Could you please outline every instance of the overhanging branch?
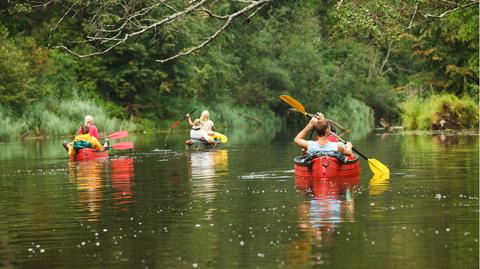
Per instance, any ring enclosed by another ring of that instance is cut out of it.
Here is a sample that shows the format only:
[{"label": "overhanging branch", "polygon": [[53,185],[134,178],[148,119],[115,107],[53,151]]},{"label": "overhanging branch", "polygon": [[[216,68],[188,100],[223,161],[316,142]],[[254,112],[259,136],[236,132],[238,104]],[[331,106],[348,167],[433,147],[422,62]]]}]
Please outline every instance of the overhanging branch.
[{"label": "overhanging branch", "polygon": [[[206,7],[208,0],[193,0],[189,2],[187,6],[177,11],[175,7],[168,5],[166,0],[163,0],[151,5],[139,7],[141,2],[131,2],[127,1],[122,4],[116,4],[121,9],[123,14],[119,18],[115,19],[105,20],[105,16],[109,15],[108,11],[112,6],[98,4],[102,2],[96,2],[99,7],[93,9],[88,24],[91,29],[90,34],[87,34],[84,40],[79,42],[95,45],[100,45],[102,48],[96,51],[85,53],[80,53],[75,49],[65,45],[55,46],[81,58],[104,54],[136,37],[138,37],[152,30],[156,31],[158,29],[174,22],[180,21],[189,15],[193,12],[202,12],[212,18],[225,21],[214,32],[214,33],[201,43],[167,58],[156,61],[162,63],[187,55],[204,47],[218,37],[232,22],[236,18],[245,14],[249,14],[246,20],[250,20],[255,15],[264,7],[274,0],[238,1],[241,8],[229,14],[222,15],[216,14]],[[60,23],[69,15],[78,2],[83,0],[78,0],[70,6],[51,31],[55,31]],[[173,13],[157,19],[152,14],[161,7],[167,7],[168,11]],[[87,1],[84,7],[88,7],[93,2]],[[109,20],[109,24],[104,22]]]},{"label": "overhanging branch", "polygon": [[[179,57],[188,55],[204,47],[211,42],[221,34],[231,23],[235,18],[245,13],[254,8],[259,7],[254,13],[258,12],[259,9],[263,7],[267,3],[272,1],[270,0],[266,0],[264,1],[259,1],[255,2],[232,14],[228,16],[225,23],[212,35],[203,42],[198,45],[191,48],[184,52],[180,52],[170,57],[162,59],[157,60],[157,62],[164,63]],[[246,19],[248,19],[253,15],[251,15]]]}]

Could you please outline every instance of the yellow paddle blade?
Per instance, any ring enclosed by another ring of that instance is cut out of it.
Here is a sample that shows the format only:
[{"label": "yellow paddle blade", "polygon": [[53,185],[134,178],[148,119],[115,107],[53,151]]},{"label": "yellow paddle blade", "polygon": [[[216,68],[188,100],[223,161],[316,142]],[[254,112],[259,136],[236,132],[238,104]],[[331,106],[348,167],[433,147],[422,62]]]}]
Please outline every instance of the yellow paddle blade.
[{"label": "yellow paddle blade", "polygon": [[293,98],[287,95],[281,95],[280,98],[282,100],[294,108],[299,112],[305,115],[308,113],[305,110],[305,109],[302,104],[297,101]]},{"label": "yellow paddle blade", "polygon": [[389,175],[381,174],[374,174],[369,183],[369,195],[379,195],[383,193],[389,189]]},{"label": "yellow paddle blade", "polygon": [[379,161],[375,159],[370,159],[369,157],[368,162],[369,166],[373,173],[377,175],[383,175],[385,180],[389,178],[389,168],[387,167]]}]

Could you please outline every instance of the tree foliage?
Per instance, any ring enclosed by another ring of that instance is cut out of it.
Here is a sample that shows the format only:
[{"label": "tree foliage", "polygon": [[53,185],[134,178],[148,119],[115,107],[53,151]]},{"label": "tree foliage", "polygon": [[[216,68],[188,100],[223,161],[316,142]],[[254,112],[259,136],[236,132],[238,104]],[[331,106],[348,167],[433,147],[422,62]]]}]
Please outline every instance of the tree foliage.
[{"label": "tree foliage", "polygon": [[[398,120],[400,115],[399,102],[414,96],[428,96],[434,93],[451,93],[458,96],[467,95],[478,100],[478,1],[460,0],[456,1],[424,0],[408,1],[366,0],[344,1],[186,1],[134,1],[20,0],[0,2],[0,106],[25,115],[33,101],[44,103],[49,111],[60,111],[53,101],[64,98],[99,99],[113,117],[128,118],[144,118],[156,121],[176,118],[193,107],[224,107],[235,106],[282,113],[286,108],[278,99],[279,94],[289,94],[302,101],[310,111],[333,111],[342,119],[357,111],[345,111],[342,117],[340,107],[373,111],[376,119]],[[155,26],[138,34],[132,34],[177,13],[179,18]],[[90,54],[100,52],[97,56],[79,58],[58,47],[63,45],[76,54]],[[187,52],[189,56],[165,62],[157,61]],[[229,18],[250,5],[242,14]],[[198,50],[189,51],[204,43]]]}]

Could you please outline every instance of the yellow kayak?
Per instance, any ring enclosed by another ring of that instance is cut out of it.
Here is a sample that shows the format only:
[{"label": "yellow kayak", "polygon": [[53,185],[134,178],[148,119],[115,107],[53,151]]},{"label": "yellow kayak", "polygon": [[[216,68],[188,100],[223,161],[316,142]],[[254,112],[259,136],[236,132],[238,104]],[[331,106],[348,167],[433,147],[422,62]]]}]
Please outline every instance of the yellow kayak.
[{"label": "yellow kayak", "polygon": [[209,135],[215,142],[220,143],[226,143],[228,142],[228,138],[227,136],[217,132],[213,132],[215,133]]}]

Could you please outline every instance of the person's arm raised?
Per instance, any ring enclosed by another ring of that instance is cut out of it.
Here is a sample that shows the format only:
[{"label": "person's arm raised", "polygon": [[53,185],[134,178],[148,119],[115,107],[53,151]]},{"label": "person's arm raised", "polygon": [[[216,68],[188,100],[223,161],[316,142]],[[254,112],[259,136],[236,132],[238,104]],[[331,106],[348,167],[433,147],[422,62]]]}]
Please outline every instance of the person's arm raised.
[{"label": "person's arm raised", "polygon": [[309,123],[305,126],[303,130],[300,131],[294,139],[294,142],[298,145],[304,148],[307,148],[308,146],[308,141],[304,139],[304,138],[310,130],[311,130],[318,120],[316,117],[312,117],[312,118]]},{"label": "person's arm raised", "polygon": [[193,121],[192,121],[190,113],[189,113],[186,115],[188,120],[188,124],[191,126],[193,126]]}]

